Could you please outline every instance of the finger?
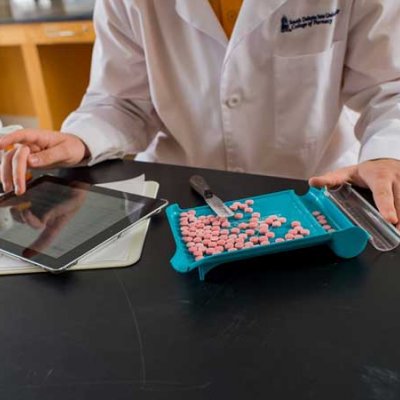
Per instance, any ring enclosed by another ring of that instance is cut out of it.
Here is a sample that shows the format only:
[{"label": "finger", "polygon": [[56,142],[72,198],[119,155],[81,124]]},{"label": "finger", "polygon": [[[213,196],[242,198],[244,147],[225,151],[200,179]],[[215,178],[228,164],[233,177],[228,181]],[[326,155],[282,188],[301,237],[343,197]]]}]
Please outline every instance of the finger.
[{"label": "finger", "polygon": [[324,174],[325,175],[309,178],[309,185],[315,187],[322,187],[326,186],[330,187],[339,186],[346,182],[352,182],[352,177],[355,171],[355,166],[351,167],[344,168]]},{"label": "finger", "polygon": [[58,135],[54,132],[48,131],[44,131],[32,129],[24,129],[0,137],[0,150],[4,150],[11,146],[18,144],[22,144],[27,145],[36,146],[41,149],[45,148],[58,141],[60,135]]},{"label": "finger", "polygon": [[0,174],[4,192],[9,192],[13,190],[13,189],[12,162],[13,157],[17,149],[13,149],[4,153],[2,156],[1,165],[1,169]]},{"label": "finger", "polygon": [[395,182],[393,186],[394,201],[395,205],[398,222],[397,223],[396,228],[400,230],[400,182]]},{"label": "finger", "polygon": [[59,145],[53,147],[34,154],[31,154],[28,159],[28,165],[34,168],[49,168],[59,166],[59,167],[68,165],[68,151],[66,151],[65,146]]},{"label": "finger", "polygon": [[396,211],[394,197],[394,188],[393,181],[389,179],[385,180],[378,178],[374,178],[368,182],[373,195],[374,200],[376,205],[378,209],[382,215],[389,223],[396,224],[399,222]]},{"label": "finger", "polygon": [[26,190],[26,176],[28,157],[30,153],[30,149],[25,146],[18,146],[15,152],[14,156],[12,160],[12,167],[13,183],[15,190],[16,195],[22,195]]}]

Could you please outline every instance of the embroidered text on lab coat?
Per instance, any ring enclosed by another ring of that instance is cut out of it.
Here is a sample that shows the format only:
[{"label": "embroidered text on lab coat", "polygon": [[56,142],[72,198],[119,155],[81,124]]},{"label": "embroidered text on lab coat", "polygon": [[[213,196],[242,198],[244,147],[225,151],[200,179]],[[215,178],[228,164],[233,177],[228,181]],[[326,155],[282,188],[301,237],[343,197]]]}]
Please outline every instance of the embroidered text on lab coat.
[{"label": "embroidered text on lab coat", "polygon": [[325,14],[318,14],[291,19],[284,15],[281,20],[281,33],[291,32],[297,29],[302,29],[323,24],[332,24],[334,20],[338,15],[340,13],[340,9],[337,9],[336,11],[324,13]]}]

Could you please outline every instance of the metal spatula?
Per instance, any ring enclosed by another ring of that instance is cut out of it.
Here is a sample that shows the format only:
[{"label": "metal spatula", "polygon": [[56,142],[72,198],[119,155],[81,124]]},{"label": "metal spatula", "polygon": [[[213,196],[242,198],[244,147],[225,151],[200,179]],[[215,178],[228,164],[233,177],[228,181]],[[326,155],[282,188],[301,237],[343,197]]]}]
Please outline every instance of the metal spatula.
[{"label": "metal spatula", "polygon": [[193,175],[190,179],[190,183],[192,188],[203,197],[206,202],[209,206],[218,216],[223,217],[230,217],[234,215],[233,211],[224,204],[222,200],[215,195],[203,177],[198,175]]}]

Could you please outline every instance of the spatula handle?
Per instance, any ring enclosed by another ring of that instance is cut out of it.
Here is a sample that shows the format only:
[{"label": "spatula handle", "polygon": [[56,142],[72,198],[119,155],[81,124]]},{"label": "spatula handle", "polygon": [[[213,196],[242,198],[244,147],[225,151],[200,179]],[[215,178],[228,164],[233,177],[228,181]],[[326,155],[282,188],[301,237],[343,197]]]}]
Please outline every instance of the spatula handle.
[{"label": "spatula handle", "polygon": [[213,193],[210,188],[206,181],[202,176],[198,175],[193,175],[190,179],[189,181],[192,188],[202,196],[205,198],[209,198],[213,196]]}]

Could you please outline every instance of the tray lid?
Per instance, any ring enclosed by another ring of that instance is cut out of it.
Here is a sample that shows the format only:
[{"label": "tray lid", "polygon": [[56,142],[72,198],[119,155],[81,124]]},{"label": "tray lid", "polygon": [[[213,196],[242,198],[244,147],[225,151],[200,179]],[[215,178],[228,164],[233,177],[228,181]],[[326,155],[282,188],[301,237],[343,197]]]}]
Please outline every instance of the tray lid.
[{"label": "tray lid", "polygon": [[379,212],[356,191],[350,184],[347,183],[339,187],[331,189],[325,188],[325,195],[333,201],[355,224],[367,231],[371,235],[369,240],[373,247],[380,251],[384,252],[392,250],[398,247],[400,243],[400,232],[383,218]]}]

